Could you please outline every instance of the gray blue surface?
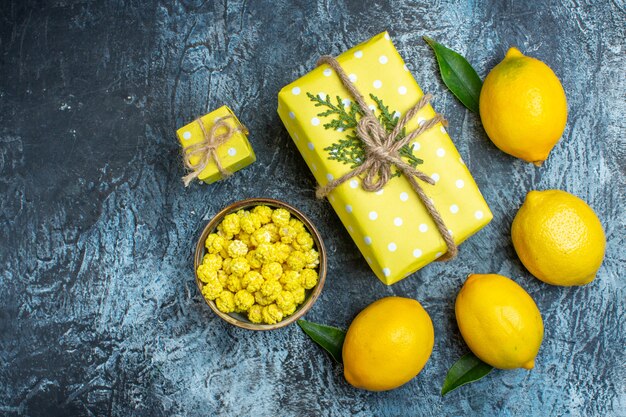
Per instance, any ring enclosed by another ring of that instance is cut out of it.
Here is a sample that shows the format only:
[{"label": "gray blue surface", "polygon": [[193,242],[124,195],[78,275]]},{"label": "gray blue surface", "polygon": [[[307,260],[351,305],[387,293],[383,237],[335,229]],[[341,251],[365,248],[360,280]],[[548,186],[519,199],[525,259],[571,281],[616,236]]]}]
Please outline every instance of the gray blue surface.
[{"label": "gray blue surface", "polygon": [[[58,416],[267,416],[530,415],[626,416],[625,240],[626,145],[624,56],[626,17],[623,1],[527,2],[499,1],[376,2],[366,7],[359,1],[101,1],[97,2],[8,0],[0,4],[0,416]],[[277,90],[312,68],[319,54],[336,54],[388,28],[398,49],[423,89],[435,95],[434,106],[450,120],[450,133],[495,214],[494,222],[462,245],[460,257],[450,264],[433,264],[390,288],[374,277],[327,202],[314,200],[314,181],[275,113]],[[381,394],[355,390],[344,381],[341,370],[294,325],[272,333],[255,333],[228,326],[208,309],[195,287],[191,255],[196,237],[213,213],[234,200],[258,196],[279,198],[297,205],[319,225],[330,255],[328,283],[307,319],[345,327],[362,308],[382,296],[399,295],[419,299],[433,318],[436,340],[432,357],[420,375],[401,389]],[[432,53],[420,38],[426,34],[464,54],[483,78],[512,45],[547,62],[562,80],[571,110],[564,136],[541,169],[498,152],[485,135],[477,116],[466,111],[442,85]],[[534,296],[547,327],[535,370],[495,371],[486,378],[443,397],[438,394],[447,368],[467,350],[455,324],[453,302],[466,274],[491,271],[512,277]],[[528,190],[560,188],[584,198],[598,212],[608,239],[606,258],[595,282],[581,289],[547,286],[530,276],[516,258],[509,236],[510,223]],[[226,182],[182,188],[183,171],[174,129],[226,102],[249,128],[258,161]]]}]

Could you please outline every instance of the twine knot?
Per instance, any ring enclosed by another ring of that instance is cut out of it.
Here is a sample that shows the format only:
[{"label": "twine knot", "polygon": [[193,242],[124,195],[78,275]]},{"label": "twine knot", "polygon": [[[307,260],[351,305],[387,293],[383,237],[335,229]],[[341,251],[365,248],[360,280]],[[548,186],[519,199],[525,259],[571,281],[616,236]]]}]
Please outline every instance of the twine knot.
[{"label": "twine knot", "polygon": [[[228,115],[217,119],[211,128],[207,131],[200,117],[194,121],[199,125],[203,135],[202,141],[187,147],[183,149],[183,160],[185,168],[191,172],[184,176],[183,181],[186,188],[191,182],[191,181],[198,177],[211,161],[214,161],[218,170],[224,179],[228,177],[232,174],[222,166],[220,159],[217,154],[217,148],[231,139],[236,132],[240,132],[248,133],[243,125],[234,127],[226,121],[229,119],[234,119],[234,115]],[[201,158],[195,163],[190,162],[195,156]],[[226,129],[223,133],[216,133],[220,129]]]},{"label": "twine knot", "polygon": [[408,123],[433,97],[429,94],[425,95],[399,119],[396,125],[391,132],[387,132],[373,112],[366,103],[364,98],[347,76],[335,58],[328,56],[322,56],[318,61],[317,65],[328,64],[337,74],[345,87],[358,104],[361,110],[362,117],[356,125],[356,134],[365,146],[365,159],[361,165],[339,178],[331,181],[324,186],[317,187],[316,195],[319,199],[326,197],[333,189],[352,178],[362,176],[362,188],[367,191],[374,192],[381,190],[393,176],[392,167],[395,166],[409,182],[435,223],[448,248],[447,253],[437,260],[443,261],[455,258],[458,250],[451,233],[446,226],[439,212],[432,201],[423,190],[418,180],[431,185],[436,184],[432,178],[409,164],[402,159],[399,152],[402,147],[409,144],[422,133],[439,123],[446,125],[445,119],[439,114],[419,124],[418,128],[401,138],[398,137]]}]

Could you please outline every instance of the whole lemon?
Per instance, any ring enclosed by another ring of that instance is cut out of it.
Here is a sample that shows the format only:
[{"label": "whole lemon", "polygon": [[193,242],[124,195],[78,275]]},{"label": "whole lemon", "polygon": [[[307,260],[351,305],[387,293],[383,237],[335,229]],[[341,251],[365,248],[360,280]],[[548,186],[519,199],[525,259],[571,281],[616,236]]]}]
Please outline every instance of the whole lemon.
[{"label": "whole lemon", "polygon": [[542,61],[523,55],[517,48],[510,48],[502,62],[495,66],[487,76],[482,87],[479,100],[479,109],[482,123],[487,134],[494,144],[503,151],[518,158],[540,165],[547,158],[549,153],[559,140],[565,128],[567,116],[567,106],[565,93],[559,80],[552,70]]},{"label": "whole lemon", "polygon": [[593,281],[603,260],[605,252],[606,240],[602,226],[594,211],[580,198],[561,190],[548,190],[544,191],[530,191],[512,223],[511,234],[513,245],[521,261],[531,274],[549,284],[566,286],[583,285]]},{"label": "whole lemon", "polygon": [[399,297],[385,297],[371,304],[358,314],[349,327],[344,341],[342,355],[344,367],[344,375],[348,383],[358,388],[374,391],[381,391],[394,389],[408,382],[420,372],[428,360],[432,351],[434,342],[434,329],[429,315],[416,300]]},{"label": "whole lemon", "polygon": [[533,299],[523,288],[509,278],[495,274],[472,274],[467,279],[457,297],[455,305],[456,318],[462,335],[472,352],[483,361],[497,368],[506,369],[520,368],[532,369],[543,338],[544,328],[540,313]]}]

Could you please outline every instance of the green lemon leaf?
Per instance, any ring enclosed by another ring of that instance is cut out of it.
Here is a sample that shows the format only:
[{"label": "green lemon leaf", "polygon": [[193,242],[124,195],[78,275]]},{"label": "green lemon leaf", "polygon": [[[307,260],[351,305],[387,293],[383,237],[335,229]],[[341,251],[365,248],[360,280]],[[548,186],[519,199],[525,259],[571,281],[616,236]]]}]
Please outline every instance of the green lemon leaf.
[{"label": "green lemon leaf", "polygon": [[488,374],[494,367],[483,362],[472,353],[470,352],[460,358],[449,370],[444,381],[441,391],[441,395],[443,396],[449,392],[466,384],[479,380]]},{"label": "green lemon leaf", "polygon": [[479,113],[479,98],[482,85],[482,81],[474,69],[465,58],[456,52],[436,42],[431,38],[424,36],[423,38],[430,46],[433,50],[439,65],[441,76],[445,84],[450,90],[461,102],[466,107],[474,113]]},{"label": "green lemon leaf", "polygon": [[337,363],[342,363],[342,349],[346,333],[346,332],[338,328],[315,323],[300,319],[297,322],[304,332],[315,342],[328,352]]}]

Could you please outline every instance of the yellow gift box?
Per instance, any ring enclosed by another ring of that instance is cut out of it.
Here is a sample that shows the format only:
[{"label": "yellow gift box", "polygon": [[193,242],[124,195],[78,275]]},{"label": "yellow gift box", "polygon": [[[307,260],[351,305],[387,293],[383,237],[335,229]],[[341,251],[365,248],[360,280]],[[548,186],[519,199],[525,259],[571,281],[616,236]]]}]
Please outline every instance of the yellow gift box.
[{"label": "yellow gift box", "polygon": [[[247,138],[247,131],[239,121],[229,107],[225,105],[175,131],[183,149],[205,141],[204,131],[208,132],[220,119],[231,127],[237,129],[227,141],[216,148],[216,153],[223,168],[232,174],[256,161],[256,156]],[[219,170],[215,161],[211,159],[204,169],[200,172],[197,178],[205,183],[210,184],[223,178],[222,174]],[[189,157],[189,161],[193,166],[200,161],[201,155],[194,154]],[[216,129],[215,134],[219,135],[224,133],[228,128],[221,127]],[[199,123],[203,124],[204,132],[201,127]]]},{"label": "yellow gift box", "polygon": [[[447,247],[432,218],[406,178],[397,174],[377,193],[362,190],[360,178],[351,179],[331,191],[328,198],[331,204],[370,266],[381,281],[390,285],[408,276],[447,252]],[[363,161],[364,153],[354,129],[359,114],[357,106],[337,75],[328,65],[324,64],[283,88],[278,95],[278,114],[319,184],[324,185],[348,173]],[[439,123],[415,138],[403,155],[407,161],[432,178],[436,184],[421,183],[422,187],[437,208],[457,245],[489,223],[493,216],[443,125]],[[336,59],[351,81],[365,98],[383,126],[392,125],[424,95],[391,41],[388,33],[384,32],[340,55]],[[406,132],[412,131],[425,121],[434,117],[435,113],[430,105],[425,105],[406,126]]]}]

